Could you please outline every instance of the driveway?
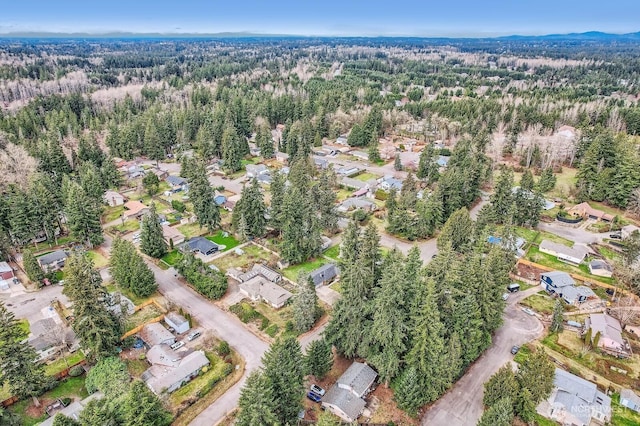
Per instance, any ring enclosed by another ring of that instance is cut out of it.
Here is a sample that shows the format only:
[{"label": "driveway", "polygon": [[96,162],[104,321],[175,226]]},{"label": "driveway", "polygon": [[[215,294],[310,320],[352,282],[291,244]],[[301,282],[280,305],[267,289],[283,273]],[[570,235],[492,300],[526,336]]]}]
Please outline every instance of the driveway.
[{"label": "driveway", "polygon": [[608,238],[609,233],[594,233],[584,229],[586,224],[583,223],[582,226],[575,228],[566,224],[564,224],[558,221],[552,221],[554,222],[546,223],[542,222],[536,227],[540,230],[549,232],[575,242],[576,243],[586,245],[598,242],[601,243],[604,238]]},{"label": "driveway", "polygon": [[525,314],[517,304],[522,299],[541,290],[537,285],[525,291],[510,295],[504,315],[504,324],[494,335],[492,345],[472,366],[458,382],[442,397],[429,408],[421,419],[421,425],[438,426],[464,426],[476,424],[483,412],[483,406],[482,401],[485,382],[500,368],[514,358],[509,351],[515,345],[521,345],[536,338],[542,334],[543,326],[536,317]]},{"label": "driveway", "polygon": [[34,292],[24,292],[0,293],[0,299],[4,302],[6,306],[17,318],[22,319],[36,320],[42,318],[42,310],[50,306],[53,300],[58,299],[65,305],[69,303],[67,297],[62,294],[63,286],[57,285],[51,285]]}]

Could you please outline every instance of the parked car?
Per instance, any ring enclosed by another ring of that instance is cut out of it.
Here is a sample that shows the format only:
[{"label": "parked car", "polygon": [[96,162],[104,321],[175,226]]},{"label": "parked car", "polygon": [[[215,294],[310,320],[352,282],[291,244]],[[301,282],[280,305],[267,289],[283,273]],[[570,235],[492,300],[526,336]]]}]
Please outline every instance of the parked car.
[{"label": "parked car", "polygon": [[502,298],[503,301],[506,301],[509,297],[509,293],[503,293]]},{"label": "parked car", "polygon": [[536,315],[535,314],[535,312],[529,308],[522,308],[523,312],[524,312],[529,315],[532,316]]},{"label": "parked car", "polygon": [[613,296],[615,292],[614,289],[611,289],[609,288],[605,290],[606,294],[611,295],[609,296]]},{"label": "parked car", "polygon": [[199,332],[194,332],[190,334],[189,334],[187,338],[189,341],[193,341],[194,340],[202,334]]},{"label": "parked car", "polygon": [[513,355],[517,354],[520,348],[520,347],[516,345],[511,348],[511,354],[513,354]]},{"label": "parked car", "polygon": [[170,346],[172,348],[170,349],[176,350],[184,346],[186,344],[182,341],[178,341]]},{"label": "parked car", "polygon": [[324,389],[315,384],[312,384],[310,387],[310,391],[315,393],[321,396],[324,396],[326,392]]},{"label": "parked car", "polygon": [[306,396],[307,396],[307,398],[317,403],[321,402],[321,396],[313,392],[309,391]]},{"label": "parked car", "polygon": [[615,234],[611,234],[608,236],[612,239],[622,239],[622,238],[621,234],[617,233],[613,233]]}]

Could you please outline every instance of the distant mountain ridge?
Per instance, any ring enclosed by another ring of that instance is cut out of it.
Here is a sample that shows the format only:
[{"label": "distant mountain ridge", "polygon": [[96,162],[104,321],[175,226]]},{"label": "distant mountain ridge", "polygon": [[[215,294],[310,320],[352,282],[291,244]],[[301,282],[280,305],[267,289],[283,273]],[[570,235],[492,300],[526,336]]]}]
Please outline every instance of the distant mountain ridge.
[{"label": "distant mountain ridge", "polygon": [[514,35],[490,37],[438,36],[395,36],[381,35],[377,36],[345,35],[305,35],[283,34],[254,33],[245,31],[235,32],[204,33],[174,32],[154,32],[150,33],[124,32],[113,31],[109,32],[73,32],[21,31],[0,33],[0,39],[13,38],[19,39],[23,38],[44,39],[50,38],[73,39],[150,39],[158,38],[163,39],[222,39],[245,38],[320,38],[324,39],[339,38],[369,38],[449,40],[464,39],[475,40],[547,40],[616,41],[629,41],[640,40],[640,32],[620,34],[593,31],[578,33],[535,35]]}]

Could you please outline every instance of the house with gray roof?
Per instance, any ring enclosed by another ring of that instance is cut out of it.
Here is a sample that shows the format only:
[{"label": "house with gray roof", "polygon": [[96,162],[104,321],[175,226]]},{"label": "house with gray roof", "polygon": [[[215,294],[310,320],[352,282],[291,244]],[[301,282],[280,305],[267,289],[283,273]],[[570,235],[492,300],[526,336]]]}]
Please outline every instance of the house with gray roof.
[{"label": "house with gray roof", "polygon": [[560,289],[570,286],[574,286],[575,282],[571,276],[568,273],[560,271],[552,271],[550,272],[545,272],[540,274],[541,284],[550,293],[556,293]]},{"label": "house with gray roof", "polygon": [[152,363],[151,367],[144,372],[141,377],[151,391],[158,395],[171,393],[178,389],[199,375],[203,368],[211,363],[202,350],[190,352],[179,352],[171,350],[167,345],[158,345],[157,350],[156,347],[147,352],[148,360]]},{"label": "house with gray roof", "polygon": [[368,184],[362,181],[344,176],[342,176],[339,180],[340,184],[348,188],[355,189],[360,189],[367,188]]},{"label": "house with gray roof", "polygon": [[177,334],[182,334],[186,332],[190,329],[189,321],[183,316],[176,312],[170,312],[165,315],[164,322],[170,327],[174,329]]},{"label": "house with gray roof", "polygon": [[575,264],[581,264],[589,251],[584,247],[579,246],[569,247],[562,244],[547,240],[543,240],[539,245],[539,251],[554,256],[559,260]]},{"label": "house with gray roof", "polygon": [[268,168],[263,164],[259,164],[255,165],[251,164],[245,165],[246,175],[249,178],[257,178],[260,174],[267,173],[269,172]]},{"label": "house with gray roof", "polygon": [[188,240],[183,246],[186,249],[192,252],[197,252],[203,255],[208,256],[218,251],[220,247],[215,243],[203,237],[195,237]]},{"label": "house with gray roof", "polygon": [[63,268],[66,260],[69,256],[68,252],[62,250],[58,250],[39,257],[37,260],[39,264],[43,270],[48,271],[54,271]]},{"label": "house with gray roof", "polygon": [[309,278],[313,281],[314,285],[317,287],[333,280],[339,273],[339,269],[335,263],[329,263],[316,269],[309,274]]},{"label": "house with gray roof", "polygon": [[175,343],[175,338],[172,333],[167,330],[162,324],[155,322],[146,325],[138,332],[138,336],[150,347],[163,344],[168,345]]},{"label": "house with gray roof", "polygon": [[589,299],[597,298],[597,296],[590,287],[582,286],[568,286],[563,288],[559,294],[559,295],[567,304],[572,305],[577,305]]},{"label": "house with gray roof", "polygon": [[316,167],[321,169],[325,169],[327,168],[329,163],[326,159],[315,156],[313,158],[314,163]]},{"label": "house with gray roof", "polygon": [[640,413],[640,397],[634,392],[630,389],[622,389],[620,392],[620,405],[628,408],[636,412]]},{"label": "house with gray roof", "polygon": [[239,291],[253,301],[262,300],[276,309],[283,307],[288,300],[292,297],[292,293],[271,281],[270,281],[259,275],[239,284]]},{"label": "house with gray roof", "polygon": [[591,329],[591,338],[594,343],[596,339],[596,335],[600,334],[597,340],[597,345],[602,351],[618,357],[625,358],[630,356],[630,349],[629,345],[623,338],[621,333],[622,329],[619,321],[611,316],[603,313],[592,313],[589,317],[585,319],[585,325],[583,333],[584,335]]},{"label": "house with gray roof", "polygon": [[341,167],[336,170],[336,173],[341,176],[351,177],[352,176],[356,175],[362,171],[363,170],[357,167],[350,167],[344,166],[346,167]]},{"label": "house with gray roof", "polygon": [[555,369],[554,388],[549,398],[538,406],[537,411],[546,417],[565,425],[587,426],[593,424],[604,424],[610,422],[612,413],[611,404],[611,398],[599,390],[595,384],[560,369]]},{"label": "house with gray roof", "polygon": [[354,362],[328,391],[322,400],[322,407],[330,411],[348,423],[355,422],[365,408],[367,402],[362,398],[368,394],[378,374],[370,367],[365,363]]},{"label": "house with gray roof", "polygon": [[379,188],[384,190],[385,191],[389,191],[392,189],[396,189],[394,190],[399,191],[401,190],[403,185],[401,181],[391,176],[383,176],[385,177],[378,179]]},{"label": "house with gray roof", "polygon": [[365,199],[357,198],[349,198],[341,203],[337,210],[341,212],[347,212],[353,210],[361,209],[366,211],[371,212],[377,209],[377,205],[373,202],[369,201]]},{"label": "house with gray roof", "polygon": [[590,273],[593,275],[605,277],[612,277],[613,273],[613,269],[608,263],[603,260],[599,259],[593,259],[588,265]]},{"label": "house with gray roof", "polygon": [[177,176],[170,175],[165,178],[165,181],[170,185],[172,192],[186,191],[188,188],[188,181],[184,178]]}]

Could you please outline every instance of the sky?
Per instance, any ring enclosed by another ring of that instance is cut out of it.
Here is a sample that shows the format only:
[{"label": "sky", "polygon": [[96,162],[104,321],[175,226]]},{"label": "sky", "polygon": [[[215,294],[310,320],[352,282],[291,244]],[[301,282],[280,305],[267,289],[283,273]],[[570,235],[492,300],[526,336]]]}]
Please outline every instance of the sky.
[{"label": "sky", "polygon": [[81,32],[100,33],[118,31],[122,32],[201,33],[242,32],[301,35],[380,36],[431,36],[468,37],[509,35],[513,34],[532,35],[593,31],[617,33],[635,32],[640,30],[640,0],[385,0],[140,0],[39,0],[0,0],[0,33],[32,31],[41,32]]}]

